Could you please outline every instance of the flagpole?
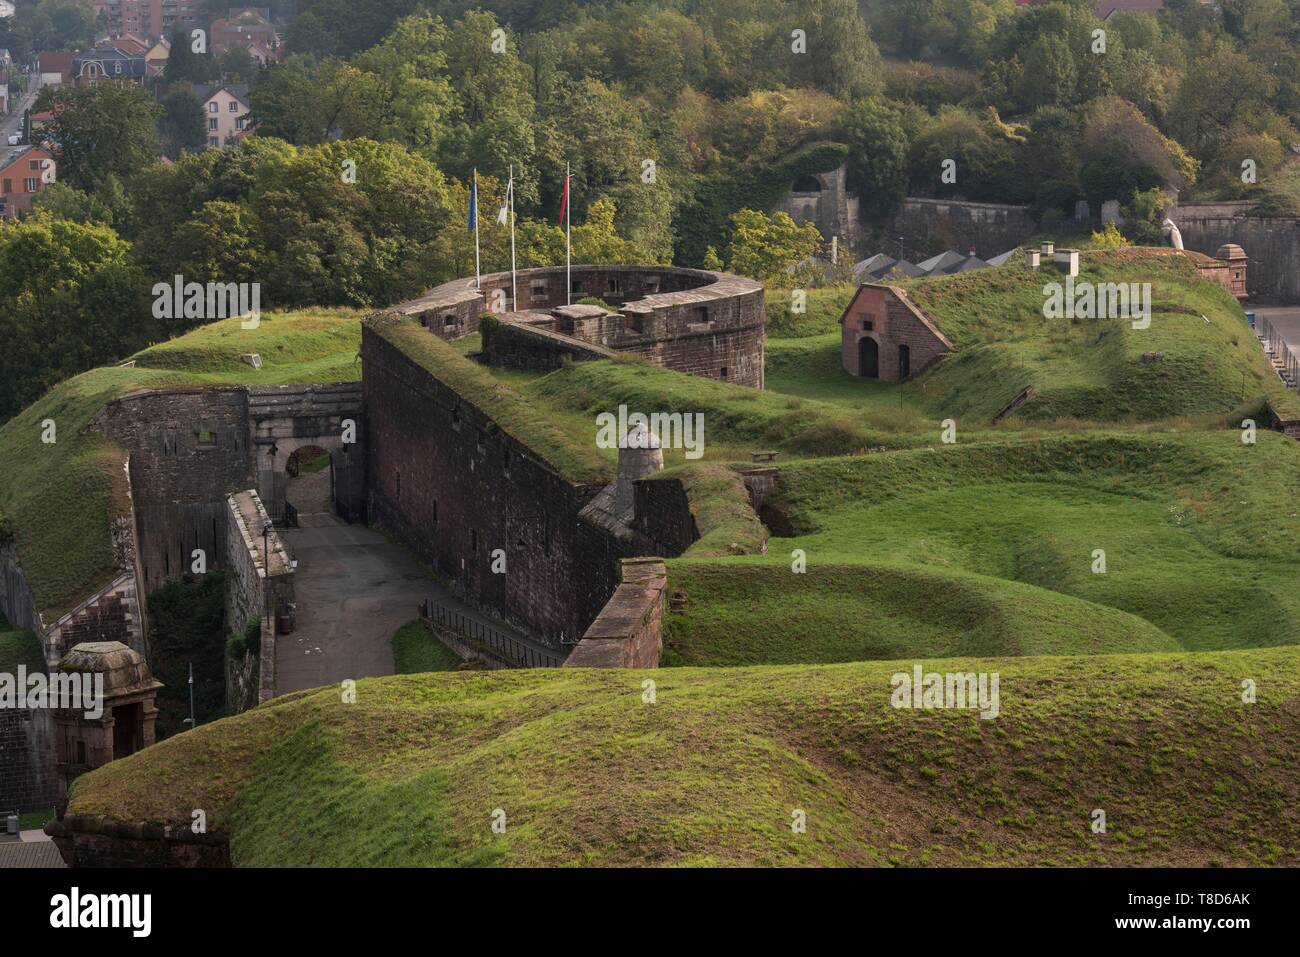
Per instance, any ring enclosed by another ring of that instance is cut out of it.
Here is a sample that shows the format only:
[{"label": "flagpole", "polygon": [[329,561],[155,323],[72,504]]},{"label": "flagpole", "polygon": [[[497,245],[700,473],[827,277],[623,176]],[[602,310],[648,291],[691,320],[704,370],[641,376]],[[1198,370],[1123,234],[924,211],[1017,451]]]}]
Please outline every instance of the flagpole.
[{"label": "flagpole", "polygon": [[572,202],[570,178],[570,166],[566,160],[566,175],[565,186],[566,202],[565,206],[566,228],[566,303],[571,304],[572,285],[571,278],[571,210]]},{"label": "flagpole", "polygon": [[471,200],[474,225],[475,253],[476,289],[481,288],[481,278],[479,232],[477,206],[477,172],[476,167],[473,172],[473,184]]},{"label": "flagpole", "polygon": [[511,262],[512,284],[512,309],[518,312],[517,293],[516,262],[515,235],[515,221],[513,187],[513,167],[511,163],[508,191],[509,212],[511,236]]}]

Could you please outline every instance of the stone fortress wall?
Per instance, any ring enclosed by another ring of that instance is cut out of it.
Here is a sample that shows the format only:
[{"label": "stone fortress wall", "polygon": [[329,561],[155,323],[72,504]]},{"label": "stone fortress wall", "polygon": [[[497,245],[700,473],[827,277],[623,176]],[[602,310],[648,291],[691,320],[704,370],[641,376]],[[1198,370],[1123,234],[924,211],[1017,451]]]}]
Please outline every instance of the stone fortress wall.
[{"label": "stone fortress wall", "polygon": [[[567,294],[565,266],[518,270],[513,283],[509,272],[484,275],[476,288],[474,278],[456,279],[394,309],[401,314],[415,317],[434,334],[448,340],[479,331],[479,317],[486,312],[499,317],[504,330],[488,360],[511,363],[530,351],[519,344],[519,326],[567,339],[578,358],[589,357],[583,345],[610,352],[639,354],[655,365],[680,372],[763,388],[765,309],[763,286],[739,276],[702,270],[657,266],[599,266],[575,264],[571,270],[572,292]],[[577,301],[594,296],[618,310],[613,313]],[[558,338],[549,352],[558,358],[565,348]]]}]

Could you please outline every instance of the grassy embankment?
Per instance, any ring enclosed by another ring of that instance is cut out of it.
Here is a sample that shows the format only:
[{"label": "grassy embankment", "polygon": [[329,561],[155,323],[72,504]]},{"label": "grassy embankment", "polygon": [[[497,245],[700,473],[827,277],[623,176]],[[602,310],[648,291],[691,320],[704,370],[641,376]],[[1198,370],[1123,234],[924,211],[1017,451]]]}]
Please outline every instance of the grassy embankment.
[{"label": "grassy embankment", "polygon": [[402,625],[394,634],[391,640],[396,666],[396,674],[452,671],[457,670],[461,662],[460,657],[435,637],[421,621],[415,620]]},{"label": "grassy embankment", "polygon": [[[906,711],[890,707],[891,675],[911,663],[650,671],[658,685],[655,705],[641,703],[643,671],[558,670],[412,675],[360,681],[356,704],[342,704],[335,690],[299,693],[173,739],[81,777],[74,788],[70,810],[132,820],[187,821],[194,806],[207,808],[210,827],[229,831],[236,865],[371,865],[1300,865],[1300,818],[1293,813],[1300,777],[1292,756],[1300,745],[1300,677],[1295,648],[1225,653],[933,661],[929,670],[999,672],[1000,714],[987,722],[971,711]],[[1258,683],[1258,702],[1244,705],[1240,686],[1247,677]],[[1091,833],[1093,809],[1106,811],[1107,834]],[[791,832],[794,809],[807,815],[807,833]],[[505,812],[505,834],[492,833],[492,813]]]}]

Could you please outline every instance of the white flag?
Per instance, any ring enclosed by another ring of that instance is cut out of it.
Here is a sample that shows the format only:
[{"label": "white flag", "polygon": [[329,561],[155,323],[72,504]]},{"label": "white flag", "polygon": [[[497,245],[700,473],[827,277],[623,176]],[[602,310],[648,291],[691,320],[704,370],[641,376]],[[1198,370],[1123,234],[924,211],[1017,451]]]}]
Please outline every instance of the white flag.
[{"label": "white flag", "polygon": [[503,225],[507,223],[513,188],[513,177],[511,176],[508,185],[506,194],[496,219],[498,223]]}]

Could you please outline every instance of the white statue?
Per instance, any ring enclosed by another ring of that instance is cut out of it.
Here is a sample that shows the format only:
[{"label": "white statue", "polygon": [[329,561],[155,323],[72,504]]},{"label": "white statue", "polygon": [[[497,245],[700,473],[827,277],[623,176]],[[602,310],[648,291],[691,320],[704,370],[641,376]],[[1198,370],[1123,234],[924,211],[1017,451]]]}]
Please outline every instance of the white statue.
[{"label": "white statue", "polygon": [[1181,232],[1171,219],[1167,218],[1162,222],[1162,232],[1169,237],[1173,248],[1180,250],[1184,249]]}]

